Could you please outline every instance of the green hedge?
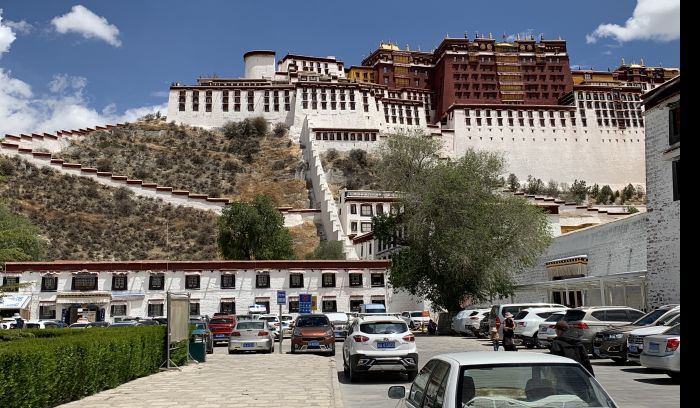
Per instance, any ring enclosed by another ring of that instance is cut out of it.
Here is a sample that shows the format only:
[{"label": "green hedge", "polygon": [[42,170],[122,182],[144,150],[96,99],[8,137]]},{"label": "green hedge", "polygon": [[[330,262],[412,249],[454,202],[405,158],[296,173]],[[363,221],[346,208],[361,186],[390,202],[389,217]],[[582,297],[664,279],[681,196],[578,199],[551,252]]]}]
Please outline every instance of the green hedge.
[{"label": "green hedge", "polygon": [[41,331],[40,337],[25,337],[0,343],[0,407],[48,407],[79,399],[106,389],[112,388],[130,380],[156,372],[165,359],[166,327],[148,326],[131,328],[93,328],[81,330],[63,329]]}]

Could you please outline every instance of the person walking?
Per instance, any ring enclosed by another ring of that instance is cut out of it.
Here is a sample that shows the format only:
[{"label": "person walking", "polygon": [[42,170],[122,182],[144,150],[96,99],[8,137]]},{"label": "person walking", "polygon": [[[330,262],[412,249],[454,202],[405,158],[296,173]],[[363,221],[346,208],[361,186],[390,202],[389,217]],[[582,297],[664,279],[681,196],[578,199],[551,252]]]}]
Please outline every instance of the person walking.
[{"label": "person walking", "polygon": [[504,351],[517,351],[516,347],[514,343],[514,322],[512,313],[506,311],[503,327],[503,343]]},{"label": "person walking", "polygon": [[490,338],[492,342],[494,351],[498,351],[499,349],[499,337],[498,330],[496,327],[492,327],[490,331]]},{"label": "person walking", "polygon": [[577,338],[572,337],[567,334],[569,327],[567,321],[561,320],[555,324],[555,330],[556,336],[553,340],[551,346],[551,354],[554,354],[572,359],[578,362],[586,368],[592,376],[594,374],[593,369],[586,349],[582,342]]}]

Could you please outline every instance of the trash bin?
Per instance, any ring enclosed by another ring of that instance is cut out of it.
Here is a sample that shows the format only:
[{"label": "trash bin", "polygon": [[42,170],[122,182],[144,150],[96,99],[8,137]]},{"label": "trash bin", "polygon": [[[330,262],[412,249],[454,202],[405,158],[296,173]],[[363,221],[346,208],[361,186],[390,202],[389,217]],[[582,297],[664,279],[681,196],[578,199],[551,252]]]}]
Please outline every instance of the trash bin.
[{"label": "trash bin", "polygon": [[206,353],[207,343],[206,334],[205,330],[200,329],[196,329],[191,332],[189,347],[189,353],[192,358],[199,362],[206,362]]}]

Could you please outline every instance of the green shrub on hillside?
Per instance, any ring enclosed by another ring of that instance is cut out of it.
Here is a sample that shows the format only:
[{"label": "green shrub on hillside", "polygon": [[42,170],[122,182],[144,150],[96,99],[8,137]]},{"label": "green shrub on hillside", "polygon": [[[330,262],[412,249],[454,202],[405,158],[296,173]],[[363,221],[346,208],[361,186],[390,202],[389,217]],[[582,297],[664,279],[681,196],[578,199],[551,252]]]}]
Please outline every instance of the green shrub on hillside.
[{"label": "green shrub on hillside", "polygon": [[[3,343],[0,352],[0,407],[40,407],[53,406],[82,398],[106,389],[113,388],[127,381],[157,372],[165,357],[166,327],[146,327],[107,329],[95,328],[77,331],[62,329],[67,334],[56,337],[26,338]],[[179,365],[185,361],[175,361]],[[79,332],[74,335],[67,332]]]}]

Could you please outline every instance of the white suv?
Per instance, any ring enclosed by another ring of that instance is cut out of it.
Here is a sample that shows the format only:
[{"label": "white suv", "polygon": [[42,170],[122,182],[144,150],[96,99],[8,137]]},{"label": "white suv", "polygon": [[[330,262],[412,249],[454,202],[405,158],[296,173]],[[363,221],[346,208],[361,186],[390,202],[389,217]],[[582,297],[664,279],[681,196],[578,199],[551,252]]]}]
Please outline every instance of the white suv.
[{"label": "white suv", "polygon": [[514,330],[514,336],[516,344],[521,344],[530,349],[539,346],[538,337],[539,328],[541,323],[550,316],[556,312],[561,312],[563,308],[530,308],[520,311],[514,318],[515,327]]},{"label": "white suv", "polygon": [[418,371],[418,355],[416,349],[415,338],[408,326],[402,319],[392,316],[365,316],[356,318],[350,326],[348,335],[343,344],[343,351],[344,373],[351,383],[357,381],[362,373],[378,371],[401,371],[406,372],[410,382],[414,379]]},{"label": "white suv", "polygon": [[423,330],[428,324],[430,320],[430,315],[428,311],[403,311],[401,314],[401,318],[408,324],[409,328],[416,330]]}]

